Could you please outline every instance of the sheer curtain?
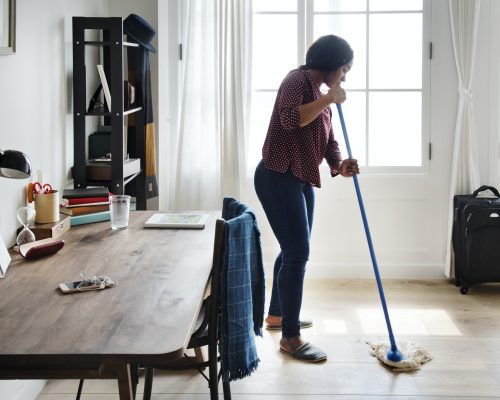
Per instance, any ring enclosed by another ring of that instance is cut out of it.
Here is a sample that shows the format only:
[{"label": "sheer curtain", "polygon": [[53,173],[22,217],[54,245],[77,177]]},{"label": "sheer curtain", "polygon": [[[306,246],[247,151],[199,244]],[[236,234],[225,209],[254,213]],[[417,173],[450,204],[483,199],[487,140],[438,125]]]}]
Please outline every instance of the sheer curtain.
[{"label": "sheer curtain", "polygon": [[181,105],[179,129],[176,136],[177,149],[170,166],[174,183],[170,186],[174,192],[170,194],[174,210],[196,210],[221,209],[222,196],[229,195],[238,198],[240,194],[240,177],[244,175],[245,161],[245,135],[247,128],[250,85],[251,4],[251,0],[188,0],[186,8],[187,16],[186,37],[183,47],[184,52],[182,64],[183,83],[181,93]]},{"label": "sheer curtain", "polygon": [[219,94],[220,104],[219,113],[220,131],[222,139],[222,152],[221,156],[222,168],[222,195],[241,199],[242,192],[245,187],[245,173],[247,162],[248,138],[251,97],[251,83],[252,15],[251,0],[217,0],[218,7],[219,51]]},{"label": "sheer curtain", "polygon": [[480,0],[449,0],[451,24],[454,50],[457,69],[459,100],[457,118],[455,131],[449,197],[449,211],[447,237],[447,248],[445,266],[445,273],[447,277],[453,276],[453,267],[451,241],[453,218],[453,195],[458,194],[470,194],[480,185],[479,173],[477,143],[473,115],[472,81],[474,69],[480,6]]}]

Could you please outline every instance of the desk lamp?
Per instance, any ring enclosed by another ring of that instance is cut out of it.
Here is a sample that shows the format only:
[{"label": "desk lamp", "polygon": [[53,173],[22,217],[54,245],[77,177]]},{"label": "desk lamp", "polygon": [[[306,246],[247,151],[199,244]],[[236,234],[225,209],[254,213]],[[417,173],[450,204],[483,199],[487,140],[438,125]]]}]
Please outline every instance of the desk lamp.
[{"label": "desk lamp", "polygon": [[31,176],[31,163],[28,157],[23,153],[19,151],[13,150],[8,150],[2,151],[0,148],[0,176],[3,177],[19,179],[23,179],[27,178]]},{"label": "desk lamp", "polygon": [[[20,151],[10,150],[2,151],[0,148],[0,177],[20,179],[25,179],[31,177],[31,163],[28,157]],[[11,259],[6,246],[0,234],[0,278],[3,278],[7,269]]]}]

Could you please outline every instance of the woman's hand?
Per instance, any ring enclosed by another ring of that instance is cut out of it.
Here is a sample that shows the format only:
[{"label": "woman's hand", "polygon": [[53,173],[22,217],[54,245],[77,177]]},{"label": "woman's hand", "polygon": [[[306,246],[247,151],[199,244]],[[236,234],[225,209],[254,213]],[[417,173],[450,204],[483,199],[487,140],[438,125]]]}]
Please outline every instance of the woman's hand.
[{"label": "woman's hand", "polygon": [[346,99],[346,93],[344,89],[339,85],[337,85],[329,89],[328,93],[326,95],[331,101],[331,103],[342,104]]},{"label": "woman's hand", "polygon": [[359,174],[359,168],[358,163],[356,159],[346,159],[342,161],[342,162],[339,169],[339,173],[344,177],[351,177],[356,174]]},{"label": "woman's hand", "polygon": [[325,95],[315,100],[310,103],[303,104],[299,106],[299,114],[300,118],[299,123],[299,127],[302,127],[312,122],[325,108],[329,106],[333,103],[342,104],[346,99],[346,92],[340,85],[336,85],[330,89]]}]

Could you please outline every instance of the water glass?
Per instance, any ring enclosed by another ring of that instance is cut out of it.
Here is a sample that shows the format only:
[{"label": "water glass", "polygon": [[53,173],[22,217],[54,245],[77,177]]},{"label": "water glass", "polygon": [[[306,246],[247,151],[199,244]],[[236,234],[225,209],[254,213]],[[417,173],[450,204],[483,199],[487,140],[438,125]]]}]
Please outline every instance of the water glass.
[{"label": "water glass", "polygon": [[130,196],[126,195],[112,195],[110,203],[110,210],[111,228],[114,230],[118,230],[127,228],[128,224],[129,217],[130,201]]}]

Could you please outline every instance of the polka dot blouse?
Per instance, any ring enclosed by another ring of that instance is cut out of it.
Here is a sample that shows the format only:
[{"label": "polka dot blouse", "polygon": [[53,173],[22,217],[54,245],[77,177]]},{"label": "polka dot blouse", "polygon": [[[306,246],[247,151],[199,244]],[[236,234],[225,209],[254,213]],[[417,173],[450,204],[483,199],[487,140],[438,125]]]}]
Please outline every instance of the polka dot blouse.
[{"label": "polka dot blouse", "polygon": [[327,107],[315,120],[303,127],[299,127],[300,118],[299,111],[300,105],[309,103],[323,96],[318,87],[314,82],[308,71],[296,69],[291,71],[284,79],[278,91],[266,138],[263,148],[263,158],[265,167],[272,170],[283,173],[290,169],[294,176],[317,187],[321,187],[319,166],[325,158],[329,165],[332,176],[338,175],[342,158],[337,142],[334,138],[331,121],[332,113],[331,108]]}]

